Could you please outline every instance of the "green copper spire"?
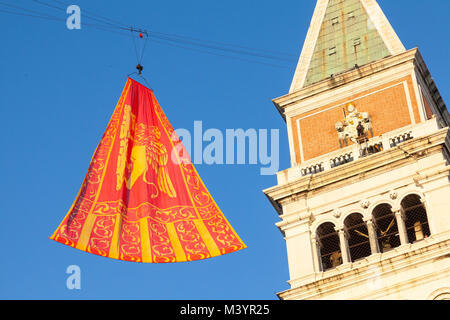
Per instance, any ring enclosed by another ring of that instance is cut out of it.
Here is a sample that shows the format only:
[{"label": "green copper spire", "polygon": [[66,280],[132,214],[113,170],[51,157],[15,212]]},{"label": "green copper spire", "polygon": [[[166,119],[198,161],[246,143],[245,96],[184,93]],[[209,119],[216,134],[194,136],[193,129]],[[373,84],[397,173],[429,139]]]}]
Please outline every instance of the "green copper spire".
[{"label": "green copper spire", "polygon": [[355,67],[355,65],[361,66],[383,58],[390,55],[388,48],[378,32],[373,22],[365,10],[360,0],[329,0],[325,14],[306,77],[304,87],[339,73],[340,73]]}]

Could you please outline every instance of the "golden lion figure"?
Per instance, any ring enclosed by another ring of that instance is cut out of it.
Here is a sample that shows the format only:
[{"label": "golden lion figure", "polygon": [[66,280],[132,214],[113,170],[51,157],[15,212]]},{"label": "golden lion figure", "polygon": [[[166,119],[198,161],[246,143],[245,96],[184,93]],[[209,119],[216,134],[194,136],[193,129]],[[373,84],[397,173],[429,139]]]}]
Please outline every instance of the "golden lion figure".
[{"label": "golden lion figure", "polygon": [[[126,130],[121,130],[121,147],[118,161],[117,176],[117,189],[121,188],[124,178],[125,172],[124,164],[126,161],[126,147],[122,148],[127,142],[132,142],[132,147],[130,161],[127,165],[128,177],[126,180],[126,187],[130,190],[140,176],[143,176],[143,181],[148,184],[154,185],[160,191],[172,198],[176,198],[176,192],[174,188],[168,172],[167,165],[169,157],[166,147],[160,141],[161,134],[157,126],[148,126],[142,123],[136,125],[134,115],[131,116],[131,121],[128,121],[131,113],[131,109],[125,109],[124,120],[122,126],[127,126]],[[147,180],[147,173],[150,167],[157,178],[155,183]],[[134,133],[129,135],[130,126]],[[155,197],[159,194],[157,193],[151,197]]]}]

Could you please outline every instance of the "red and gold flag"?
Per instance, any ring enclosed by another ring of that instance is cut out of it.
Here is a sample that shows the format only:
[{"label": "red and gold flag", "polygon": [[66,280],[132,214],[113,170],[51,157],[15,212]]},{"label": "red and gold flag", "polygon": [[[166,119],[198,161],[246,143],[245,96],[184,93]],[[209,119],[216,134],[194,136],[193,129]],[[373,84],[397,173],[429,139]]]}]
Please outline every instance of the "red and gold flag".
[{"label": "red and gold flag", "polygon": [[51,238],[56,241],[81,250],[106,257],[136,262],[158,263],[192,261],[221,255],[247,248],[228,222],[206,188],[189,158],[187,153],[157,101],[152,91],[134,80],[128,79],[117,106],[91,161],[87,174],[77,197],[68,213]]}]

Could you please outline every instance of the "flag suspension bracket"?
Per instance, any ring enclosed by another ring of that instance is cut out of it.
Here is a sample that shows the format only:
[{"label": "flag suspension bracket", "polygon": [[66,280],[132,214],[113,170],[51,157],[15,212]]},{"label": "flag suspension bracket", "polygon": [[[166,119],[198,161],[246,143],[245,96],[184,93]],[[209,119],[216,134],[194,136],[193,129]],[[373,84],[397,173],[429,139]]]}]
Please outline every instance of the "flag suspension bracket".
[{"label": "flag suspension bracket", "polygon": [[137,71],[138,69],[138,74],[141,75],[142,75],[143,67],[141,64],[138,64],[136,67]]},{"label": "flag suspension bracket", "polygon": [[[142,62],[149,37],[149,33],[147,30],[132,28],[134,27],[130,27],[129,29],[132,34],[131,35],[136,55],[137,63],[136,67],[137,73],[136,71],[131,73],[126,76],[130,77],[134,74],[136,74],[143,80],[150,90],[154,91],[153,90],[147,80],[143,75],[143,71],[144,67],[143,68]],[[143,40],[143,44],[141,44],[141,49],[139,53],[138,51],[138,47],[136,43],[136,39],[135,34],[136,32],[138,35],[139,39]]]},{"label": "flag suspension bracket", "polygon": [[[132,38],[135,50],[137,62],[136,68],[138,71],[139,76],[142,76],[142,73],[144,68],[142,64],[142,62],[144,55],[146,47],[147,42],[149,37],[148,31],[131,27],[130,26],[130,31],[132,34]],[[144,40],[143,44],[141,47],[140,53],[138,53],[138,47],[136,44],[136,40],[134,34],[134,33],[138,33],[138,35],[140,39]]]}]

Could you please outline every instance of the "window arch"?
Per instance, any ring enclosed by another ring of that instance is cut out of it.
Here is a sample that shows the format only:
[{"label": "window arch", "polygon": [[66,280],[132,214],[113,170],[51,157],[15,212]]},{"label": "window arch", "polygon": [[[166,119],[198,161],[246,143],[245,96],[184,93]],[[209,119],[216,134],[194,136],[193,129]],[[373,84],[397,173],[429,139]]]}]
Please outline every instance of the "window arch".
[{"label": "window arch", "polygon": [[341,254],[339,237],[335,229],[335,225],[331,222],[327,222],[320,225],[317,229],[317,239],[320,247],[319,254],[320,259],[322,263],[322,272],[336,267],[342,263],[342,256]]},{"label": "window arch", "polygon": [[428,297],[428,300],[450,300],[450,288],[446,287],[448,288],[442,288],[435,291]]},{"label": "window arch", "polygon": [[348,216],[344,221],[344,225],[348,233],[348,245],[350,252],[350,258],[352,262],[366,257],[371,255],[371,250],[368,229],[366,224],[363,219],[363,215],[359,213],[353,213]]},{"label": "window arch", "polygon": [[386,252],[392,249],[401,245],[396,218],[394,212],[393,214],[391,205],[387,204],[381,204],[374,208],[372,215],[373,215],[376,228],[377,239],[379,244],[380,252]]},{"label": "window arch", "polygon": [[445,292],[447,293],[442,293],[436,296],[433,300],[444,300],[449,301],[450,299],[450,292]]},{"label": "window arch", "polygon": [[425,207],[421,200],[420,196],[413,194],[407,196],[402,200],[401,205],[404,214],[405,220],[405,224],[409,243],[413,243],[422,240],[431,235],[428,221],[427,214]]}]

